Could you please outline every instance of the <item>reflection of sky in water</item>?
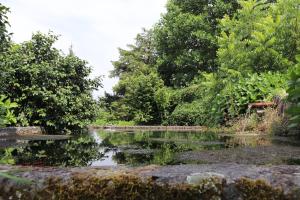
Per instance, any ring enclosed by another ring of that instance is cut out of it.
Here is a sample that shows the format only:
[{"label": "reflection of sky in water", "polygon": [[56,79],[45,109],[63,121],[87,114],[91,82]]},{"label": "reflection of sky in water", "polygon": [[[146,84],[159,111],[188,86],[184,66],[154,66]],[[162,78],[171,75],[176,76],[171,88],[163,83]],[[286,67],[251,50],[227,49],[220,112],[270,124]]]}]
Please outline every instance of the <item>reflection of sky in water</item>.
[{"label": "reflection of sky in water", "polygon": [[[105,148],[99,148],[99,151],[103,153],[105,153],[105,155],[102,159],[94,161],[92,161],[91,166],[116,166],[117,164],[118,163],[114,161],[112,157],[117,153],[112,150],[107,151],[109,152],[105,152]],[[102,140],[96,131],[93,131],[92,134],[93,138],[95,139],[96,143],[100,145],[102,143],[103,139]]]},{"label": "reflection of sky in water", "polygon": [[112,158],[115,154],[116,153],[112,151],[108,151],[110,152],[105,153],[105,157],[100,160],[94,161],[91,163],[91,166],[115,166],[117,165],[117,161],[116,163]]}]

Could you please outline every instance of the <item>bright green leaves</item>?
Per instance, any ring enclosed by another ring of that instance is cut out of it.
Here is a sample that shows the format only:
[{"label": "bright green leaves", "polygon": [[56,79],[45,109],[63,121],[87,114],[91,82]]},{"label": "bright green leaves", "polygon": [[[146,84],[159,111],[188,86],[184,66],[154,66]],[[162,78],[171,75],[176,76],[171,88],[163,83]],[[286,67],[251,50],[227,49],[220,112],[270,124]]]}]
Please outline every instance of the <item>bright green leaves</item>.
[{"label": "bright green leaves", "polygon": [[[287,74],[275,73],[268,73],[258,74],[254,73],[244,77],[235,78],[230,76],[222,78],[213,73],[205,74],[201,77],[199,81],[183,89],[174,92],[174,96],[181,97],[176,99],[177,105],[174,110],[167,119],[170,124],[183,125],[205,125],[209,126],[223,123],[245,113],[249,103],[260,101],[271,101],[274,96],[279,95],[284,97],[286,95],[287,83]],[[190,98],[182,98],[185,97],[190,96]]]},{"label": "bright green leaves", "polygon": [[15,148],[8,148],[6,149],[0,149],[0,164],[11,164],[11,165],[15,164],[15,161],[12,155],[12,153],[14,149]]},{"label": "bright green leaves", "polygon": [[289,93],[288,100],[291,104],[287,112],[291,117],[290,120],[290,127],[293,128],[299,128],[300,126],[300,56],[299,54],[296,58],[298,63],[295,66],[292,71],[290,75],[291,80],[290,78],[288,93]]},{"label": "bright green leaves", "polygon": [[219,94],[216,100],[220,102],[219,104],[222,111],[227,112],[229,118],[233,118],[245,112],[249,103],[260,101],[272,101],[272,98],[277,95],[285,95],[285,91],[287,88],[287,75],[285,74],[268,72],[268,73],[257,74],[255,73],[243,78],[242,77],[236,80],[232,80],[228,79],[226,85]]},{"label": "bright green leaves", "polygon": [[6,96],[2,95],[0,95],[0,127],[3,127],[12,124],[16,124],[16,118],[14,114],[13,113],[12,109],[17,107],[19,106],[15,103],[10,101]]},{"label": "bright green leaves", "polygon": [[[221,69],[227,69],[229,68],[237,70],[245,74],[254,72],[275,71],[286,71],[293,63],[294,59],[290,59],[295,56],[296,51],[290,51],[291,47],[286,46],[286,44],[292,44],[293,47],[297,49],[295,46],[300,37],[292,37],[292,35],[299,35],[295,29],[297,26],[290,17],[290,12],[294,12],[294,18],[297,17],[296,10],[298,9],[295,5],[297,1],[295,0],[288,2],[290,10],[281,8],[287,6],[282,0],[274,4],[263,1],[251,0],[249,1],[239,1],[242,7],[234,17],[232,18],[225,16],[221,21],[222,32],[219,38],[219,45],[218,56]],[[291,21],[286,21],[287,17],[291,19]]]}]

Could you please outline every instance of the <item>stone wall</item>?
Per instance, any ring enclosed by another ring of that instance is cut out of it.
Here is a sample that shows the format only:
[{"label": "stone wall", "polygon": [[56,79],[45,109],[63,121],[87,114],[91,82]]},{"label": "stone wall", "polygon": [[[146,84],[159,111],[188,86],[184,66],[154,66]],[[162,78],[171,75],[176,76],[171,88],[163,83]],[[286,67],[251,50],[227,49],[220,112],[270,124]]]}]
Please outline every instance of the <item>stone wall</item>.
[{"label": "stone wall", "polygon": [[1,128],[0,131],[0,136],[20,136],[37,135],[41,135],[45,134],[45,130],[43,128],[39,127],[32,126],[30,127],[13,127]]}]

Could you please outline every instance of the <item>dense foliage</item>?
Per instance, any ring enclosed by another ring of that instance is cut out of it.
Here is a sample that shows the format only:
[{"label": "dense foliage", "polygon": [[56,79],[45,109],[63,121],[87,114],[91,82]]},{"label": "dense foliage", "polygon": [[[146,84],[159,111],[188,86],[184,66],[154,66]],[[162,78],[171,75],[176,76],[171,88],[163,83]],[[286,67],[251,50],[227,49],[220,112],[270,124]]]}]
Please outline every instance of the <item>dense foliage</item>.
[{"label": "dense foliage", "polygon": [[154,29],[155,47],[156,48],[158,57],[157,62],[157,71],[163,79],[166,86],[176,86],[174,87],[186,86],[195,77],[202,72],[211,72],[216,71],[217,67],[216,62],[217,40],[217,36],[220,31],[218,24],[218,20],[222,18],[226,14],[230,16],[235,12],[238,7],[237,0],[229,0],[225,1],[219,0],[184,0],[170,0],[167,5],[167,12],[155,27]]},{"label": "dense foliage", "polygon": [[[202,125],[218,125],[223,124],[245,113],[249,103],[260,101],[270,101],[275,96],[286,96],[288,74],[292,74],[289,99],[293,104],[294,113],[299,99],[297,95],[297,68],[295,56],[300,54],[300,29],[299,0],[174,0],[168,0],[167,11],[151,30],[145,30],[136,37],[135,44],[129,45],[127,49],[119,49],[120,56],[118,60],[113,62],[114,68],[110,76],[119,78],[119,82],[114,88],[114,94],[106,94],[100,101],[100,112],[90,92],[100,86],[100,80],[88,78],[91,71],[86,62],[75,56],[73,52],[68,55],[63,54],[53,46],[58,37],[52,34],[45,35],[40,33],[34,34],[31,40],[20,44],[12,43],[7,29],[8,23],[6,15],[9,10],[0,4],[0,57],[1,61],[0,94],[6,96],[1,102],[9,100],[18,104],[2,112],[2,117],[8,110],[15,113],[17,121],[10,121],[19,125],[41,125],[52,131],[80,130],[98,115],[98,122],[114,122],[133,121],[128,124]],[[297,114],[293,113],[292,121],[297,120]]]},{"label": "dense foliage", "polygon": [[120,78],[119,83],[115,86],[113,95],[108,94],[100,100],[105,103],[104,110],[110,117],[119,120],[131,120],[141,124],[200,125],[215,125],[222,124],[245,113],[249,103],[260,101],[271,101],[274,96],[286,96],[288,73],[296,63],[295,55],[299,54],[300,28],[299,0],[277,1],[258,0],[238,1],[230,0],[226,1],[212,0],[187,0],[183,1],[169,0],[166,12],[158,23],[151,29],[139,34],[134,45],[130,45],[128,50],[120,50],[120,57],[118,61],[113,62],[115,68],[111,74]]},{"label": "dense foliage", "polygon": [[91,71],[86,62],[71,54],[64,56],[53,46],[58,37],[51,34],[45,35],[38,33],[33,35],[30,41],[19,44],[11,44],[11,45],[3,60],[4,65],[3,70],[6,74],[5,79],[5,84],[0,88],[2,93],[9,97],[13,101],[20,105],[14,109],[20,125],[40,125],[44,126],[50,131],[55,131],[80,130],[94,118],[96,114],[96,102],[93,100],[91,92],[100,85],[98,79],[93,80],[88,77]]},{"label": "dense foliage", "polygon": [[7,27],[9,24],[8,20],[7,15],[6,15],[9,10],[9,9],[0,3],[0,52],[3,52],[7,47],[10,39],[10,35],[7,30]]},{"label": "dense foliage", "polygon": [[300,128],[300,80],[300,57],[299,55],[296,57],[298,62],[295,66],[290,75],[291,80],[290,81],[289,83],[289,87],[288,91],[289,95],[288,99],[290,103],[291,102],[290,108],[288,109],[288,113],[291,117],[291,122],[290,127],[293,128]]},{"label": "dense foliage", "polygon": [[155,67],[156,56],[153,48],[152,41],[153,39],[151,30],[150,32],[145,31],[137,36],[135,45],[129,45],[130,50],[120,49],[120,60],[113,62],[115,68],[112,72],[112,76],[115,76],[119,77],[119,83],[114,89],[116,96],[114,97],[106,95],[105,104],[110,108],[107,108],[117,114],[115,117],[127,120],[134,120],[139,123],[150,124],[160,123],[160,118],[156,116],[159,111],[158,105],[155,100],[155,93],[159,88],[163,87],[163,82],[156,72]]},{"label": "dense foliage", "polygon": [[229,16],[225,15],[220,24],[222,31],[219,37],[219,48],[217,53],[220,66],[222,70],[234,70],[244,74],[256,72],[275,71],[283,71],[291,67],[294,63],[297,50],[297,45],[299,45],[300,36],[298,27],[299,23],[297,20],[299,2],[294,0],[283,1],[279,1],[276,4],[262,3],[256,0],[250,0],[246,1],[240,1],[242,8],[231,19]]},{"label": "dense foliage", "polygon": [[16,118],[12,111],[12,109],[17,107],[18,105],[16,103],[12,102],[3,95],[1,95],[0,98],[0,127],[4,127],[11,124],[15,124],[16,122]]},{"label": "dense foliage", "polygon": [[[8,47],[10,38],[9,37],[10,35],[7,30],[7,26],[9,25],[7,15],[6,15],[9,10],[8,8],[4,6],[0,3],[0,61],[4,60],[3,59],[4,53]],[[16,123],[16,119],[11,109],[17,107],[16,103],[12,103],[7,97],[2,94],[0,89],[0,127],[2,127],[11,124]],[[0,62],[0,87],[5,84],[3,77],[7,76],[6,75],[3,70],[3,62]]]},{"label": "dense foliage", "polygon": [[[3,122],[3,115],[7,115],[5,120],[2,124],[8,124],[8,121],[12,122],[17,125],[25,126],[32,125],[44,126],[50,132],[81,132],[85,126],[93,121],[97,115],[97,104],[92,95],[92,91],[101,86],[101,78],[91,79],[89,77],[91,70],[86,61],[80,59],[71,51],[67,56],[53,46],[59,38],[51,33],[47,34],[37,33],[33,35],[31,40],[18,44],[10,41],[10,35],[7,31],[8,20],[6,15],[9,10],[0,3],[0,64],[1,70],[0,83],[0,94],[6,96],[1,99],[0,103],[1,112],[0,117]],[[11,112],[14,112],[16,119],[13,118]],[[10,101],[14,102],[11,105]]]}]

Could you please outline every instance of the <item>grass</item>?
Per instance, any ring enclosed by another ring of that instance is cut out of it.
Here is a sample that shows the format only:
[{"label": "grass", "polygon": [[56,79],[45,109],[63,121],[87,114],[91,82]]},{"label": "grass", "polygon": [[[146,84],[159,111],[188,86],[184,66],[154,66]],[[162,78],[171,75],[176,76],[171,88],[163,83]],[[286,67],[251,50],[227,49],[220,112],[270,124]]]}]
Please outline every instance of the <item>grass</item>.
[{"label": "grass", "polygon": [[285,135],[287,132],[287,128],[285,124],[285,120],[287,120],[283,117],[278,115],[278,113],[276,109],[266,109],[263,115],[261,116],[255,113],[251,113],[249,116],[245,117],[241,117],[237,119],[232,121],[228,124],[230,127],[229,129],[235,132],[243,133],[244,132],[249,132],[266,133],[272,135]]},{"label": "grass", "polygon": [[98,119],[91,125],[104,126],[108,126],[112,125],[117,126],[133,126],[137,124],[133,121],[126,121],[118,120],[108,121],[104,119]]}]

